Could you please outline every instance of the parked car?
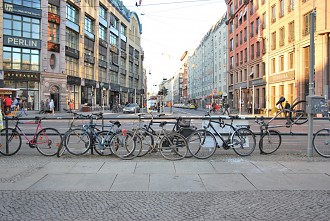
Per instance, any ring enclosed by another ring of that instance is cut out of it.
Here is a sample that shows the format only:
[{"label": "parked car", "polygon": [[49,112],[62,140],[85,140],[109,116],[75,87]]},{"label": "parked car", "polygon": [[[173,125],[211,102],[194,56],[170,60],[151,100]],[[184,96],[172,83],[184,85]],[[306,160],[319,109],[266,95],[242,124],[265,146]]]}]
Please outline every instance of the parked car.
[{"label": "parked car", "polygon": [[140,108],[138,104],[134,103],[129,103],[131,104],[127,104],[123,109],[123,113],[138,113],[140,112]]}]

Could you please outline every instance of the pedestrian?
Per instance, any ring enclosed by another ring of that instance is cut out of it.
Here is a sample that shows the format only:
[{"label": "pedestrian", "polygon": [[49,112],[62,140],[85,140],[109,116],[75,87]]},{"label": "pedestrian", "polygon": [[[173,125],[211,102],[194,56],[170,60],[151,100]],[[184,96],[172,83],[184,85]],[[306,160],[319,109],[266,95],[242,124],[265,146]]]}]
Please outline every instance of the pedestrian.
[{"label": "pedestrian", "polygon": [[51,101],[49,103],[49,108],[50,112],[54,115],[54,109],[55,107],[53,99],[51,99]]},{"label": "pedestrian", "polygon": [[4,106],[5,114],[9,114],[11,112],[12,98],[11,100],[10,96],[6,96],[4,99]]}]

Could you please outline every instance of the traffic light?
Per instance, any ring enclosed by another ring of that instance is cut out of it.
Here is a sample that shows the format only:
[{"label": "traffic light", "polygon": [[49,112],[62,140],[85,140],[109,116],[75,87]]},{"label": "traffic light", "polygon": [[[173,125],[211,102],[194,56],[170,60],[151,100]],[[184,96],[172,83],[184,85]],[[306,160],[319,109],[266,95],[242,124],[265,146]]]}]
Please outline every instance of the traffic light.
[{"label": "traffic light", "polygon": [[168,89],[167,88],[163,88],[163,95],[166,96],[168,95]]},{"label": "traffic light", "polygon": [[91,94],[91,96],[94,96],[94,91],[92,91]]}]

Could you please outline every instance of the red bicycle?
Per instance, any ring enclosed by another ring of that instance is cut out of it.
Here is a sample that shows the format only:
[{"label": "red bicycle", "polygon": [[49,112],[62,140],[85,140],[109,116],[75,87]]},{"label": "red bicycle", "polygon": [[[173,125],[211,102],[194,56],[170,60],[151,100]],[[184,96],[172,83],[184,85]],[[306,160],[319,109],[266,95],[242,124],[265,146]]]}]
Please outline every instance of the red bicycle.
[{"label": "red bicycle", "polygon": [[[41,123],[44,117],[40,117],[36,116],[34,121],[24,122],[20,122],[20,119],[16,117],[12,117],[13,121],[16,121],[14,128],[5,128],[0,131],[0,153],[6,156],[10,156],[16,154],[20,150],[22,143],[22,139],[21,135],[23,135],[28,142],[29,147],[36,148],[42,155],[49,156],[53,156],[57,154],[58,149],[62,143],[62,137],[58,130],[54,128],[43,128]],[[20,124],[35,124],[36,127],[33,138],[31,139],[23,132],[19,125]]]}]

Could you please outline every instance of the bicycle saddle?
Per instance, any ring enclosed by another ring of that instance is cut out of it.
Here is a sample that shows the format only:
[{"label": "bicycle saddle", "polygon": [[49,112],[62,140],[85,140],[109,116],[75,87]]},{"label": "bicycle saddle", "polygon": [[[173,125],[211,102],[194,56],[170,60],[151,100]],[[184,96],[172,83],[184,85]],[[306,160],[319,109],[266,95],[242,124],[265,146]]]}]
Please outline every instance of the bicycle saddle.
[{"label": "bicycle saddle", "polygon": [[167,123],[165,120],[163,123],[162,121],[159,125],[160,127],[164,127]]},{"label": "bicycle saddle", "polygon": [[276,104],[277,105],[278,105],[284,102],[285,100],[284,96],[283,98],[282,96]]}]

